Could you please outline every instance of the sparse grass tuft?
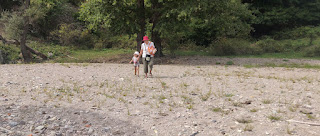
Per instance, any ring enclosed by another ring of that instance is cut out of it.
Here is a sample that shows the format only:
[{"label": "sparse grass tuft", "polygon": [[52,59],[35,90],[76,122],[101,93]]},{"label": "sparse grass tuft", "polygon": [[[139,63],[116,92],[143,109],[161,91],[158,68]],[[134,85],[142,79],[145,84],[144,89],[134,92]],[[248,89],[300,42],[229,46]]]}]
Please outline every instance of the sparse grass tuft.
[{"label": "sparse grass tuft", "polygon": [[257,112],[259,110],[254,108],[249,111],[251,112]]},{"label": "sparse grass tuft", "polygon": [[210,91],[205,94],[206,95],[201,94],[200,97],[202,101],[207,101],[210,97],[212,93],[211,94],[211,89]]},{"label": "sparse grass tuft", "polygon": [[233,97],[235,95],[233,94],[225,94],[225,97]]},{"label": "sparse grass tuft", "polygon": [[311,120],[314,120],[316,118],[310,114],[306,114],[307,118]]},{"label": "sparse grass tuft", "polygon": [[273,101],[269,99],[266,99],[262,100],[262,103],[265,104],[271,104],[272,102]]},{"label": "sparse grass tuft", "polygon": [[236,119],[237,122],[245,124],[252,123],[253,121],[251,119],[243,117],[244,118]]},{"label": "sparse grass tuft", "polygon": [[187,96],[183,95],[180,97],[184,99],[183,100],[184,104],[192,104],[193,101],[192,98],[191,98]]},{"label": "sparse grass tuft", "polygon": [[222,108],[218,107],[214,108],[211,110],[214,112],[222,112]]},{"label": "sparse grass tuft", "polygon": [[226,65],[234,65],[234,62],[233,61],[230,61],[226,62]]},{"label": "sparse grass tuft", "polygon": [[292,112],[296,112],[297,111],[297,107],[295,106],[289,106],[288,109]]},{"label": "sparse grass tuft", "polygon": [[189,104],[187,107],[187,109],[193,109],[193,104]]},{"label": "sparse grass tuft", "polygon": [[245,131],[253,131],[253,127],[254,128],[252,125],[248,124],[246,124],[244,130]]},{"label": "sparse grass tuft", "polygon": [[279,121],[281,118],[281,116],[275,115],[269,115],[268,118],[272,121]]}]

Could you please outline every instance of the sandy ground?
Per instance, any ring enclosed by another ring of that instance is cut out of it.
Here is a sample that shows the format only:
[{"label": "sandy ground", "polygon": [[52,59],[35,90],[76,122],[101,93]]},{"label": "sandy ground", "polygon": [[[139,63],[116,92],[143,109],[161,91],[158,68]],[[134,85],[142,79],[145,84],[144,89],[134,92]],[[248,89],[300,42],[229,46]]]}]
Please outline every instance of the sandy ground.
[{"label": "sandy ground", "polygon": [[[241,66],[203,65],[155,65],[153,78],[144,78],[141,74],[143,70],[140,68],[140,77],[134,76],[132,64],[39,64],[17,65],[0,65],[0,135],[55,135],[59,136],[70,135],[123,135],[174,136],[178,135],[189,136],[238,135],[252,136],[269,135],[279,136],[288,135],[320,135],[319,126],[290,122],[292,120],[310,123],[320,123],[319,101],[320,79],[319,70],[309,69],[265,68],[245,68]],[[233,60],[236,64],[240,61]]]}]

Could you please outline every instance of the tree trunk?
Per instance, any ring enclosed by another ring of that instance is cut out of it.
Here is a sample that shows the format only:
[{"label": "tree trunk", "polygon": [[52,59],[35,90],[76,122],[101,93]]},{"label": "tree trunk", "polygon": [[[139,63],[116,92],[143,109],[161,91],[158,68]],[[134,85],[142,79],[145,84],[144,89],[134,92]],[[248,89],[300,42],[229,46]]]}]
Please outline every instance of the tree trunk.
[{"label": "tree trunk", "polygon": [[[27,63],[31,62],[32,58],[32,57],[28,51],[26,45],[26,40],[28,31],[29,27],[28,29],[29,23],[29,17],[25,15],[24,18],[24,25],[23,23],[24,27],[23,32],[21,36],[20,45],[22,55],[25,63]],[[30,4],[30,0],[26,0],[25,3],[25,9],[24,11],[25,13],[28,8]]]},{"label": "tree trunk", "polygon": [[2,51],[0,49],[0,64],[4,64],[4,59]]},{"label": "tree trunk", "polygon": [[[25,44],[25,48],[26,48],[28,54],[32,53],[37,55],[38,56],[39,56],[43,59],[45,60],[49,58],[45,55],[29,47]],[[15,40],[7,40],[0,35],[0,40],[2,40],[3,44],[14,44],[18,46],[21,45],[19,41]],[[30,54],[29,56],[31,56]]]},{"label": "tree trunk", "polygon": [[162,47],[161,43],[162,41],[160,35],[161,35],[160,32],[155,29],[158,23],[159,19],[161,16],[161,14],[158,9],[159,9],[163,6],[157,1],[159,0],[153,0],[152,3],[152,8],[154,11],[152,15],[151,20],[153,24],[152,29],[152,40],[154,43],[158,51],[156,52],[155,56],[160,57],[164,56],[162,52]]},{"label": "tree trunk", "polygon": [[145,11],[144,0],[137,0],[138,10],[139,15],[138,18],[138,23],[140,27],[140,32],[138,32],[136,41],[137,43],[137,51],[140,51],[141,47],[140,48],[142,41],[142,39],[145,33],[145,24],[146,26],[145,19]]}]

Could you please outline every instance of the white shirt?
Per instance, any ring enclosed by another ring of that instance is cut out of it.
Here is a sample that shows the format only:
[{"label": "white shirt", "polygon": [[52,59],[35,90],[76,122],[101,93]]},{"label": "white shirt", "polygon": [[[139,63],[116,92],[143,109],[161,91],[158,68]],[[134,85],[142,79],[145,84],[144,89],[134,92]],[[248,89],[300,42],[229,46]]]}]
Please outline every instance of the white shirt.
[{"label": "white shirt", "polygon": [[134,66],[138,66],[139,64],[138,58],[136,57],[134,57],[132,58]]},{"label": "white shirt", "polygon": [[[145,55],[150,55],[149,51],[148,53],[148,48],[152,47],[152,45],[155,49],[154,43],[149,41],[149,44],[143,43],[142,42],[141,49],[143,50],[142,57],[144,58],[147,56]],[[154,57],[154,55],[151,55],[151,57]]]}]

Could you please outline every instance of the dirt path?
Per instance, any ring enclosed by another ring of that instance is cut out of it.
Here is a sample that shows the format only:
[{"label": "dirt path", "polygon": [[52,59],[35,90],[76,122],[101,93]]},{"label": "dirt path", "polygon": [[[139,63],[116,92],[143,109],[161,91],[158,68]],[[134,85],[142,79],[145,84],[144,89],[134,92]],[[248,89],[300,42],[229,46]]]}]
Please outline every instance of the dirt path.
[{"label": "dirt path", "polygon": [[[128,64],[42,64],[20,65],[0,65],[0,135],[99,135],[157,135],[161,136],[172,135],[200,136],[221,135],[287,135],[291,134],[298,135],[316,135],[320,133],[319,126],[310,126],[306,124],[290,123],[285,120],[294,120],[315,123],[319,123],[320,111],[319,102],[320,78],[318,70],[308,69],[266,68],[246,68],[239,66],[200,65],[200,61],[208,62],[208,60],[184,60],[195,65],[156,65],[154,71],[154,77],[146,79],[142,76],[138,77],[133,75],[133,66]],[[236,64],[241,63],[241,59],[232,59]],[[312,63],[318,64],[318,60]]]}]

